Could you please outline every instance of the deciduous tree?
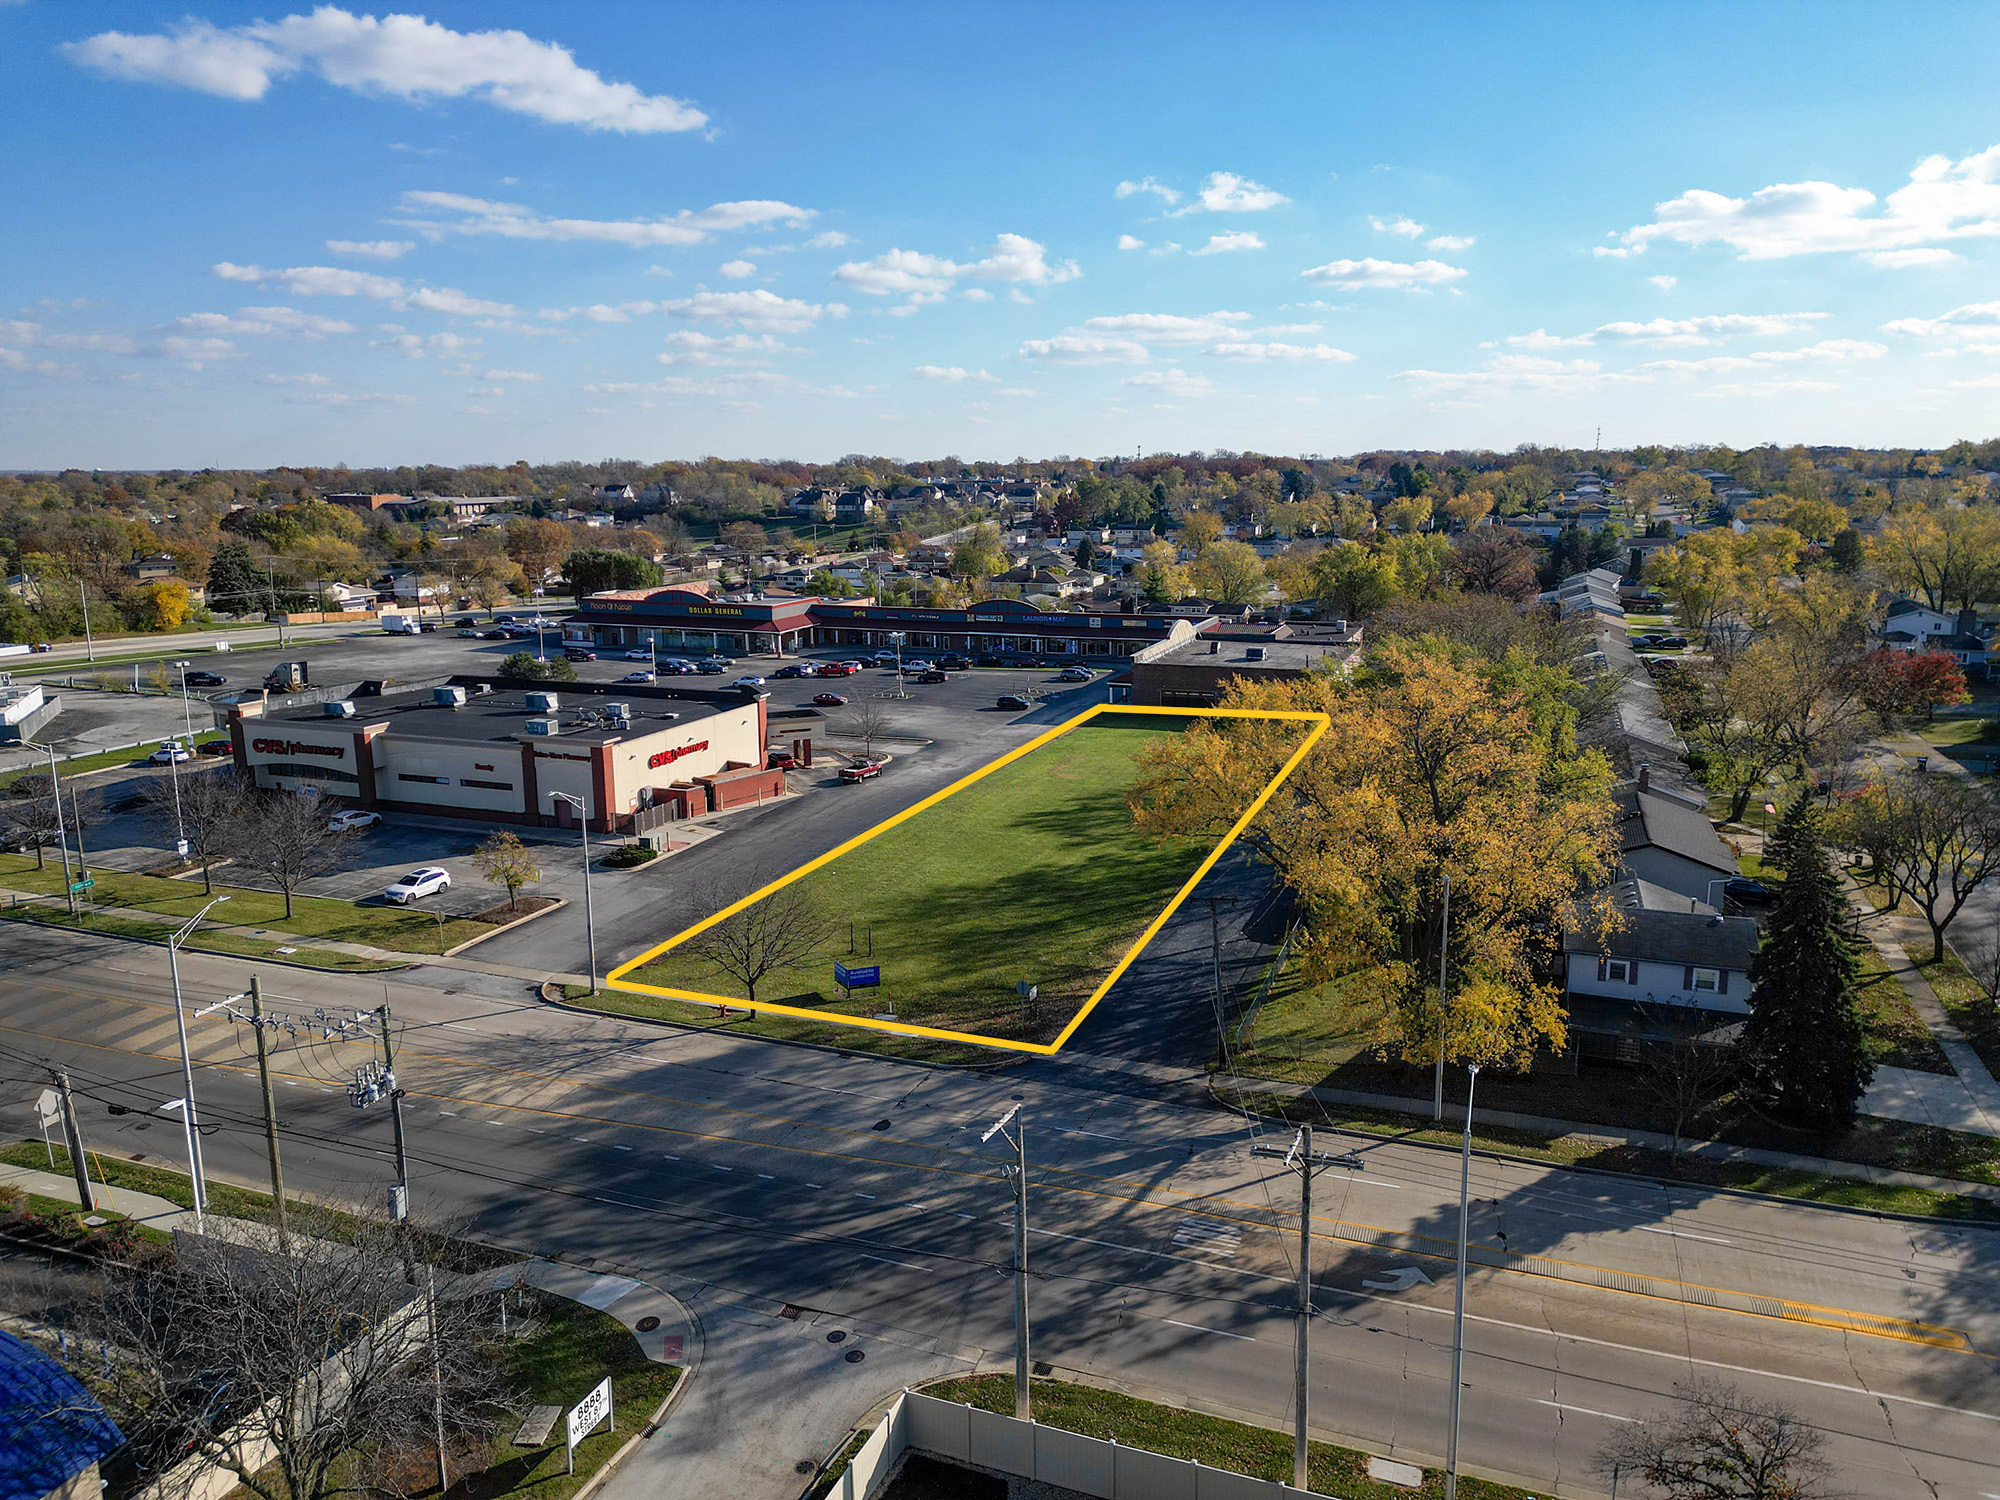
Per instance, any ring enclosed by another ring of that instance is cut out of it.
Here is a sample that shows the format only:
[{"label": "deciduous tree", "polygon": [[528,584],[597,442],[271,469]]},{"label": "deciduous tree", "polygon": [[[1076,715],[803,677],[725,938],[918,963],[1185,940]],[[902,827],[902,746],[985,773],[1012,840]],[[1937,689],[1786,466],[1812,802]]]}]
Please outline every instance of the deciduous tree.
[{"label": "deciduous tree", "polygon": [[518,906],[518,891],[527,884],[538,882],[542,874],[534,854],[511,831],[501,830],[491,834],[476,846],[472,856],[475,865],[486,879],[505,888],[508,892],[510,911]]},{"label": "deciduous tree", "polygon": [[1262,562],[1253,546],[1242,541],[1217,541],[1208,546],[1194,561],[1189,570],[1191,580],[1198,593],[1228,606],[1247,604],[1262,598],[1268,586]]},{"label": "deciduous tree", "polygon": [[[834,936],[838,923],[821,909],[804,882],[793,882],[706,928],[682,944],[687,954],[743,987],[747,1000],[756,1001],[759,985],[775,975],[804,968],[813,962]],[[732,903],[718,896],[705,909],[724,909]]]},{"label": "deciduous tree", "polygon": [[1746,1395],[1733,1386],[1699,1379],[1676,1389],[1677,1406],[1640,1422],[1621,1424],[1597,1457],[1595,1466],[1606,1478],[1639,1479],[1667,1500],[1832,1500],[1834,1468],[1821,1454],[1822,1435],[1785,1407]]}]

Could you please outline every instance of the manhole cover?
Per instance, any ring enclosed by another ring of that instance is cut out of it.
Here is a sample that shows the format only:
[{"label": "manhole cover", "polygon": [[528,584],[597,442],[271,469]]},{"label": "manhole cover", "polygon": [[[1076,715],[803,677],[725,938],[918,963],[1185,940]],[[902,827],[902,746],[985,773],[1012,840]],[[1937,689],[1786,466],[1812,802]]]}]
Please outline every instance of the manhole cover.
[{"label": "manhole cover", "polygon": [[661,1321],[657,1316],[648,1315],[640,1319],[635,1326],[640,1333],[651,1332],[659,1328]]},{"label": "manhole cover", "polygon": [[864,1351],[858,1348],[847,1350],[844,1356],[845,1362],[852,1364],[861,1362],[865,1357]]},{"label": "manhole cover", "polygon": [[837,1344],[844,1341],[847,1337],[846,1331],[832,1330],[826,1336],[826,1340],[831,1344]]},{"label": "manhole cover", "polygon": [[801,1459],[794,1464],[794,1473],[801,1476],[812,1475],[818,1467],[812,1460]]},{"label": "manhole cover", "polygon": [[1031,1374],[1037,1377],[1047,1377],[1053,1375],[1053,1365],[1043,1361],[1033,1361]]}]

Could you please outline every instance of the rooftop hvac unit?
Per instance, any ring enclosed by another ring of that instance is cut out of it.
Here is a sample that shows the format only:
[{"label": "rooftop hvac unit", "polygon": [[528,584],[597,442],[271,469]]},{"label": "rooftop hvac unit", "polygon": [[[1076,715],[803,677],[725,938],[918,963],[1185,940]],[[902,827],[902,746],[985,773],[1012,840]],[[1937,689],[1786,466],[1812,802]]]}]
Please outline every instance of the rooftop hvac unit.
[{"label": "rooftop hvac unit", "polygon": [[540,736],[553,736],[559,733],[559,722],[553,718],[533,718],[526,721],[525,729],[527,733]]},{"label": "rooftop hvac unit", "polygon": [[433,702],[437,705],[451,707],[463,706],[467,700],[467,693],[463,686],[441,686],[433,688]]},{"label": "rooftop hvac unit", "polygon": [[1247,647],[1244,658],[1248,661],[1261,661],[1265,659],[1266,651],[1264,647],[1258,646]]},{"label": "rooftop hvac unit", "polygon": [[555,713],[559,707],[558,694],[538,691],[526,694],[526,704],[530,710],[541,713]]},{"label": "rooftop hvac unit", "polygon": [[353,718],[356,712],[355,704],[350,700],[327,701],[322,704],[322,713],[324,717]]},{"label": "rooftop hvac unit", "polygon": [[604,708],[605,715],[613,720],[628,721],[631,717],[631,707],[629,703],[623,702],[612,702],[606,704]]}]

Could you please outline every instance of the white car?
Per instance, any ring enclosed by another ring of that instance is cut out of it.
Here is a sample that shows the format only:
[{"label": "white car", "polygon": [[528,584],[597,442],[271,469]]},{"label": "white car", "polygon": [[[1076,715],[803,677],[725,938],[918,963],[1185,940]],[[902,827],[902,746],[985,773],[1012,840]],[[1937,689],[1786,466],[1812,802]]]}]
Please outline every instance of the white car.
[{"label": "white car", "polygon": [[733,686],[747,688],[761,687],[765,685],[765,678],[757,675],[746,675],[733,680]]},{"label": "white car", "polygon": [[451,887],[451,879],[444,869],[437,867],[426,867],[410,872],[386,889],[383,894],[387,901],[397,904],[408,904],[420,898],[436,894]]},{"label": "white car", "polygon": [[618,681],[626,683],[654,683],[657,679],[655,673],[649,670],[638,670],[623,675]]},{"label": "white car", "polygon": [[653,661],[653,651],[646,649],[631,649],[623,654],[628,661]]},{"label": "white car", "polygon": [[379,813],[360,809],[349,809],[339,813],[329,820],[327,827],[329,832],[338,833],[367,829],[381,822],[382,818]]},{"label": "white car", "polygon": [[164,743],[149,757],[152,762],[158,764],[174,764],[187,762],[192,758],[191,753],[182,743],[177,741]]}]

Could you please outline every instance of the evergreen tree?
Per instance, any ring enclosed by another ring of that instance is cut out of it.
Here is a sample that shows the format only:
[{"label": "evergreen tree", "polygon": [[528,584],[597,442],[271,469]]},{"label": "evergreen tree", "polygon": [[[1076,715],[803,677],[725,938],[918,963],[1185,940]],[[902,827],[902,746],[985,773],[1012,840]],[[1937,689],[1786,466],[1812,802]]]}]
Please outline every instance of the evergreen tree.
[{"label": "evergreen tree", "polygon": [[1775,1112],[1803,1126],[1830,1130],[1850,1126],[1875,1069],[1865,1052],[1855,993],[1858,966],[1849,940],[1841,928],[1845,902],[1823,843],[1822,819],[1809,794],[1802,793],[1784,815],[1766,853],[1766,862],[1783,870],[1783,882],[1752,969],[1752,1013],[1743,1035],[1752,1086]]},{"label": "evergreen tree", "polygon": [[256,562],[248,546],[239,541],[226,541],[219,546],[211,561],[206,588],[206,597],[215,608],[226,613],[239,614],[263,607],[267,601],[268,582],[265,572]]}]

